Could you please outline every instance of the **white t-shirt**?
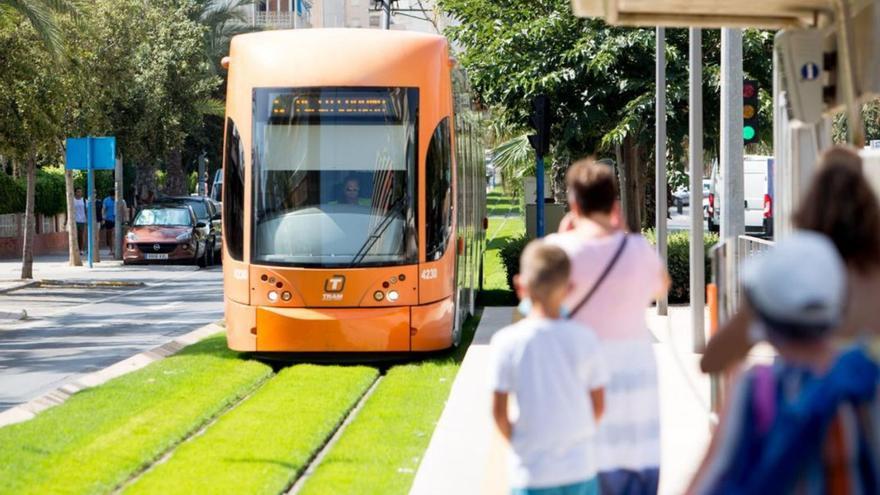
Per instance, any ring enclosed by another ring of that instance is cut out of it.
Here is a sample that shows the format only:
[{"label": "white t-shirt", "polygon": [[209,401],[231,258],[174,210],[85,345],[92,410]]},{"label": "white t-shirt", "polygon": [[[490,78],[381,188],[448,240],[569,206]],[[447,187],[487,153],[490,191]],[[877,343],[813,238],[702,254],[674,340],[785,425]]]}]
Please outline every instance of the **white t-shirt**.
[{"label": "white t-shirt", "polygon": [[598,339],[592,331],[578,323],[566,320],[537,319],[527,318],[496,333],[491,342],[490,384],[493,390],[513,394],[519,413],[513,424],[511,486],[515,488],[539,488],[556,486],[589,480],[597,474],[592,438],[596,429],[589,391],[605,386],[609,378],[601,357]]},{"label": "white t-shirt", "polygon": [[86,212],[86,207],[84,198],[78,199],[74,197],[74,214],[76,223],[87,223]]}]

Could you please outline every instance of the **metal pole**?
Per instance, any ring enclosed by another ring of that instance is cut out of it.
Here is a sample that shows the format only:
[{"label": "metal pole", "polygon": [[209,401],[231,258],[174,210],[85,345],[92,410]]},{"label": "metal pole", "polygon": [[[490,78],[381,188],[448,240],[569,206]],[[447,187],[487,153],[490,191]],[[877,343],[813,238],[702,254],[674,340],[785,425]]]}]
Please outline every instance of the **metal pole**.
[{"label": "metal pole", "polygon": [[536,237],[540,238],[544,236],[545,232],[544,205],[544,157],[538,153],[536,163]]},{"label": "metal pole", "polygon": [[742,96],[743,79],[742,58],[742,29],[722,28],[721,33],[721,168],[722,179],[721,214],[721,237],[725,240],[743,235],[744,231],[743,150],[743,140],[742,131],[743,127]]},{"label": "metal pole", "polygon": [[785,234],[787,226],[788,215],[782,213],[786,211],[785,184],[790,183],[790,167],[787,160],[787,141],[783,138],[785,130],[788,124],[787,112],[783,103],[782,73],[780,69],[780,60],[778,51],[774,45],[773,56],[773,153],[774,157],[773,176],[773,207],[774,219],[773,232],[776,239]]},{"label": "metal pole", "polygon": [[206,153],[202,152],[198,158],[198,181],[197,194],[201,196],[207,196],[206,167]]},{"label": "metal pole", "polygon": [[89,136],[87,146],[87,188],[86,201],[87,223],[87,250],[88,264],[89,268],[93,268],[93,225],[95,220],[94,201],[94,179],[92,165],[92,138]]},{"label": "metal pole", "polygon": [[115,164],[115,215],[114,244],[115,260],[123,260],[122,250],[123,228],[125,217],[123,205],[123,163],[121,157],[117,157]]},{"label": "metal pole", "polygon": [[702,352],[705,346],[705,259],[702,205],[703,197],[703,117],[702,80],[702,31],[697,28],[691,28],[689,39],[689,129],[690,216],[691,230],[690,253],[690,302],[694,352]]},{"label": "metal pole", "polygon": [[[666,156],[666,86],[665,31],[664,27],[656,27],[656,113],[655,156],[656,178],[655,189],[656,211],[656,234],[659,253],[665,267],[667,260],[667,218],[668,214],[667,197]],[[665,293],[657,302],[658,315],[667,315],[668,309],[668,297]]]},{"label": "metal pole", "polygon": [[390,29],[391,19],[391,0],[382,0],[382,6],[383,10],[382,21],[381,29],[385,29],[386,30]]}]

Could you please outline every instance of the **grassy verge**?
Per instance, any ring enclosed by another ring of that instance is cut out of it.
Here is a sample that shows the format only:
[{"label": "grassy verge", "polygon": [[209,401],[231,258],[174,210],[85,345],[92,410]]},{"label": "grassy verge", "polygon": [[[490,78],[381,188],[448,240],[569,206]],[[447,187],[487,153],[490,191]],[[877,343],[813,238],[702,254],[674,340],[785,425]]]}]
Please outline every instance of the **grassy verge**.
[{"label": "grassy verge", "polygon": [[508,286],[506,278],[506,272],[500,256],[500,251],[503,246],[512,239],[525,233],[525,223],[522,216],[512,216],[508,217],[490,217],[487,235],[487,248],[484,257],[484,270],[483,289],[479,298],[479,304],[487,306],[508,305],[515,304],[515,298],[513,292]]},{"label": "grassy verge", "polygon": [[166,462],[157,466],[125,490],[125,494],[225,494],[229,493],[276,494],[287,488],[329,436],[374,380],[378,373],[374,368],[300,365],[285,369],[268,382],[251,397],[223,416],[202,435],[180,446]]},{"label": "grassy verge", "polygon": [[463,344],[454,352],[424,362],[391,367],[355,419],[350,423],[336,444],[303,487],[302,495],[327,494],[404,494],[408,492],[419,464],[444,407],[462,358],[473,336],[478,320],[472,317],[466,324]]},{"label": "grassy verge", "polygon": [[228,406],[249,392],[272,373],[265,364],[241,359],[226,347],[225,337],[221,335],[209,338],[186,348],[180,353],[98,387],[80,392],[61,405],[44,412],[32,420],[0,429],[0,493],[33,494],[58,493],[108,493]]},{"label": "grassy verge", "polygon": [[487,194],[487,214],[490,216],[503,216],[509,214],[522,214],[522,204],[520,198],[516,198],[511,196],[507,196],[499,190],[493,190]]}]

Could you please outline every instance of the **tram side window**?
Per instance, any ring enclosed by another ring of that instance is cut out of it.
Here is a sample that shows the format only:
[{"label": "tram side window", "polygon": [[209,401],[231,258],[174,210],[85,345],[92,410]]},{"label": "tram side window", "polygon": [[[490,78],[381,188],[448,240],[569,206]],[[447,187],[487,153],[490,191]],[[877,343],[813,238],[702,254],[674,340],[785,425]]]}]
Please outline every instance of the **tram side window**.
[{"label": "tram side window", "polygon": [[438,125],[433,134],[427,151],[426,172],[426,261],[433,261],[441,258],[445,252],[452,226],[452,155],[449,119],[445,117]]},{"label": "tram side window", "polygon": [[231,118],[227,118],[224,178],[223,183],[224,190],[223,201],[223,232],[229,254],[234,260],[243,261],[244,229],[243,221],[244,217],[244,158],[241,147],[240,136],[236,126]]}]

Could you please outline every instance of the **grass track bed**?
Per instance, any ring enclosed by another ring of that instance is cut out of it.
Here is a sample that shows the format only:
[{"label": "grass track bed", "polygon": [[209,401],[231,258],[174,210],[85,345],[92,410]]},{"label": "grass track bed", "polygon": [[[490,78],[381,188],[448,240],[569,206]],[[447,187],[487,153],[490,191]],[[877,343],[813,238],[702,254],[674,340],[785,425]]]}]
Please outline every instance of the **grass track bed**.
[{"label": "grass track bed", "polygon": [[380,494],[385,495],[404,494],[409,491],[419,464],[444,407],[462,358],[473,335],[478,320],[472,317],[466,324],[462,346],[454,353],[423,362],[394,366],[386,374],[368,399],[359,413],[344,431],[337,442],[302,488],[301,495]]},{"label": "grass track bed", "polygon": [[33,494],[69,493],[74,494],[108,493],[233,403],[249,393],[272,373],[270,368],[258,362],[240,359],[237,353],[227,350],[225,336],[217,335],[190,346],[177,354],[95,388],[82,391],[63,404],[42,413],[32,420],[0,429],[0,493]]},{"label": "grass track bed", "polygon": [[167,462],[158,465],[125,489],[124,494],[227,494],[231,493],[276,494],[288,487],[330,436],[348,412],[376,378],[379,371],[369,367],[353,367],[298,365],[283,370],[242,403],[220,418],[201,435],[179,446]]}]

